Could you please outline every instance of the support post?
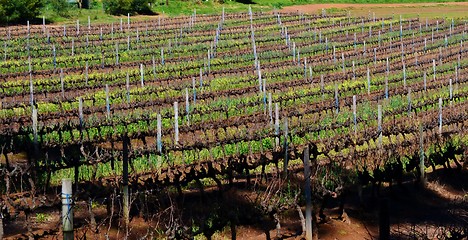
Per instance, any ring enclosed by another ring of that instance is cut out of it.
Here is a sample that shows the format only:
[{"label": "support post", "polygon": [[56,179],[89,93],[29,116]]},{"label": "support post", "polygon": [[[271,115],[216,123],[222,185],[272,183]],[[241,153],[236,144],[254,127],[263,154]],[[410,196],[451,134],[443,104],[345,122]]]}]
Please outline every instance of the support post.
[{"label": "support post", "polygon": [[129,201],[128,177],[128,172],[129,152],[129,141],[128,137],[125,132],[125,134],[122,139],[123,141],[123,174],[122,172],[123,178],[123,189],[122,187],[123,193],[123,214],[125,226],[128,227],[129,225],[129,214],[130,210]]},{"label": "support post", "polygon": [[304,169],[305,185],[304,189],[306,201],[306,213],[305,211],[306,219],[306,240],[312,240],[312,209],[311,188],[310,178],[311,174],[310,169],[310,163],[309,158],[310,160],[309,151],[309,146],[307,146],[304,150]]},{"label": "support post", "polygon": [[424,147],[423,128],[421,124],[420,124],[419,128],[420,140],[419,144],[420,146],[420,159],[419,166],[421,175],[420,176],[420,183],[423,187],[426,184],[425,179],[425,168],[424,161],[425,163]]},{"label": "support post", "polygon": [[175,133],[174,140],[174,144],[177,145],[179,141],[179,132],[178,115],[178,102],[174,102],[174,135]]},{"label": "support post", "polygon": [[70,179],[62,179],[62,191],[61,195],[62,203],[62,223],[63,239],[66,240],[73,240],[74,238],[73,225],[73,210],[72,206],[73,202],[72,195],[72,180]]}]

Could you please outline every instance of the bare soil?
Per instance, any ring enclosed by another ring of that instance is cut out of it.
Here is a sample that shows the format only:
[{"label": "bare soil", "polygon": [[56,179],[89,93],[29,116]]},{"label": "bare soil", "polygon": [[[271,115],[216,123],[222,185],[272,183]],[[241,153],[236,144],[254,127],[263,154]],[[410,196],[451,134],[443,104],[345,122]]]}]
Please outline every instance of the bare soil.
[{"label": "bare soil", "polygon": [[[380,195],[375,197],[371,195],[371,187],[364,188],[364,204],[360,204],[356,192],[352,191],[346,199],[345,208],[346,216],[340,220],[338,212],[338,202],[331,202],[325,212],[326,218],[314,226],[318,229],[319,239],[378,239],[378,212],[380,199],[388,199],[389,207],[392,239],[437,239],[451,231],[460,231],[467,235],[468,227],[468,170],[458,171],[454,169],[439,169],[428,174],[428,183],[424,188],[411,182],[411,175],[402,186],[387,186],[382,189]],[[266,184],[253,177],[254,184],[248,185],[241,178],[230,188],[225,184],[222,194],[216,187],[205,188],[203,194],[194,186],[185,188],[182,195],[177,195],[174,190],[161,191],[153,194],[147,194],[143,212],[137,198],[133,198],[134,202],[131,213],[132,217],[129,228],[129,239],[159,239],[165,236],[168,225],[178,223],[176,229],[183,229],[182,225],[193,230],[209,222],[212,226],[211,239],[269,239],[303,239],[301,223],[297,210],[293,208],[282,211],[280,215],[281,231],[278,238],[273,219],[267,215],[263,215],[254,201],[265,188]],[[118,218],[120,203],[116,200],[113,220],[109,219],[104,199],[95,199],[92,212],[95,216],[96,225],[92,224],[86,201],[78,201],[75,206],[75,237],[80,240],[85,236],[89,239],[122,239],[125,235],[125,229]],[[60,226],[60,206],[37,210],[29,216],[29,221],[24,214],[20,214],[15,220],[5,225],[6,239],[27,239],[31,233],[38,239],[61,239]],[[30,234],[26,222],[30,223]],[[173,221],[175,217],[181,220]]]},{"label": "bare soil", "polygon": [[381,4],[314,4],[300,5],[284,7],[280,12],[299,12],[312,14],[321,12],[322,9],[344,9],[350,11],[352,15],[359,16],[366,16],[370,13],[374,12],[379,17],[384,17],[396,14],[410,15],[415,16],[419,14],[422,17],[441,17],[446,15],[454,17],[468,17],[468,2],[449,2],[445,3],[403,3]]}]

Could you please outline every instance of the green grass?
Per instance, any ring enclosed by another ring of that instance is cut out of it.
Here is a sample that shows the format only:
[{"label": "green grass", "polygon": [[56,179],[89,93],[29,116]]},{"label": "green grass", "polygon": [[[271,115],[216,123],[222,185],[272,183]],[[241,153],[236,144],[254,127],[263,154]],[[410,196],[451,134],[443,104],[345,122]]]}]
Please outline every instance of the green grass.
[{"label": "green grass", "polygon": [[[247,12],[250,6],[254,12],[263,11],[269,11],[287,6],[307,4],[346,3],[411,3],[434,2],[448,2],[441,0],[349,0],[224,0],[223,4],[213,0],[169,0],[169,5],[166,5],[166,0],[156,0],[152,8],[157,15],[169,16],[192,15],[195,9],[198,14],[221,14],[223,7],[226,13],[239,12]],[[89,15],[93,23],[98,22],[103,23],[114,22],[124,16],[113,16],[109,15],[104,12],[101,0],[93,0],[91,9],[70,9],[68,16],[61,16],[55,12],[48,5],[42,10],[42,15],[46,17],[47,21],[53,23],[60,24],[65,23],[70,24],[75,23],[77,19],[83,24],[87,24]],[[443,12],[437,15],[430,13],[424,14],[424,11],[420,17],[439,17],[440,14],[445,14],[444,17],[459,17],[459,15],[465,16],[465,13],[457,13]],[[347,10],[333,8],[328,11],[329,13],[345,11]],[[140,16],[135,19],[142,20],[151,18],[155,16]],[[404,17],[413,17],[417,15],[410,11]],[[362,11],[367,11],[374,8],[363,8]],[[451,2],[458,2],[461,0],[456,0]],[[360,14],[359,9],[355,13]],[[399,11],[395,9],[389,11]],[[356,8],[360,7],[356,4]],[[453,9],[456,10],[456,5]]]}]

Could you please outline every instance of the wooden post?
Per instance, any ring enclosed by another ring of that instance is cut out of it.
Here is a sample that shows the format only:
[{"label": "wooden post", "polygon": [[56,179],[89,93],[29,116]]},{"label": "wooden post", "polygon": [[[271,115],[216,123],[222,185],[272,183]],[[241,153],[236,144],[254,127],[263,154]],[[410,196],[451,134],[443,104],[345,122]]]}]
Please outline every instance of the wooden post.
[{"label": "wooden post", "polygon": [[88,85],[89,71],[89,66],[88,61],[86,61],[85,70],[85,84]]},{"label": "wooden post", "polygon": [[345,73],[345,60],[344,53],[342,53],[342,71],[344,75]]},{"label": "wooden post", "polygon": [[33,104],[32,113],[32,120],[33,138],[33,142],[35,146],[37,145],[38,137],[38,114],[37,110]]},{"label": "wooden post", "polygon": [[106,103],[106,113],[107,113],[106,115],[107,119],[110,119],[110,107],[109,92],[109,88],[107,83],[105,86]]},{"label": "wooden post", "polygon": [[126,91],[127,103],[130,103],[130,93],[129,78],[129,74],[127,71],[126,78]]},{"label": "wooden post", "polygon": [[311,186],[310,179],[311,175],[310,168],[310,163],[309,146],[305,146],[307,147],[304,150],[304,170],[305,184],[304,189],[306,201],[306,209],[305,213],[306,217],[306,240],[311,240],[313,239],[312,224],[312,207]]},{"label": "wooden post", "polygon": [[382,146],[382,105],[378,105],[378,134],[379,134],[378,138],[378,142],[380,149]]},{"label": "wooden post", "polygon": [[389,92],[388,79],[388,71],[385,77],[385,98],[387,99],[389,98],[389,94],[388,90]]},{"label": "wooden post", "polygon": [[162,130],[161,115],[159,114],[157,114],[157,151],[160,153],[162,153],[162,139],[161,141],[162,135]]},{"label": "wooden post", "polygon": [[78,36],[80,33],[80,29],[79,20],[77,20],[76,23],[76,35]]},{"label": "wooden post", "polygon": [[203,86],[203,74],[202,69],[201,67],[199,73],[200,71],[200,90]]},{"label": "wooden post", "polygon": [[279,147],[279,108],[278,103],[275,103],[275,131],[276,137],[275,139],[276,147]]},{"label": "wooden post", "polygon": [[453,98],[453,89],[452,84],[452,80],[450,77],[449,82],[449,98],[451,102]]},{"label": "wooden post", "polygon": [[412,115],[411,114],[412,109],[411,94],[411,88],[408,88],[407,101],[408,99],[408,116]]},{"label": "wooden post", "polygon": [[193,95],[193,106],[196,102],[196,88],[195,77],[192,77],[192,81]]},{"label": "wooden post", "polygon": [[161,48],[161,65],[164,65],[165,64],[164,57],[164,50],[165,49]]},{"label": "wooden post", "polygon": [[261,71],[259,68],[258,73],[258,81],[259,91],[262,92],[262,78]]},{"label": "wooden post", "polygon": [[84,124],[83,109],[83,101],[82,97],[79,97],[79,109],[78,107],[79,115],[80,131],[80,136],[82,139],[83,135],[82,132]]},{"label": "wooden post", "polygon": [[28,60],[29,65],[29,69],[30,85],[30,102],[31,106],[34,106],[34,88],[33,84],[32,73],[31,58],[30,57],[28,58],[29,62]]},{"label": "wooden post", "polygon": [[179,132],[178,115],[178,102],[174,102],[174,134],[175,132],[174,141],[175,145],[177,145],[179,141]]},{"label": "wooden post", "polygon": [[272,96],[271,92],[269,93],[268,94],[268,105],[269,113],[270,121],[270,125],[273,125],[273,121],[272,108]]},{"label": "wooden post", "polygon": [[128,174],[129,152],[129,139],[127,135],[127,133],[125,133],[122,140],[123,142],[123,167],[122,171],[123,180],[122,184],[123,198],[123,214],[125,226],[128,227],[129,225],[129,217],[130,207],[128,183]]},{"label": "wooden post", "polygon": [[355,136],[357,133],[357,116],[356,109],[357,111],[356,100],[356,95],[353,95],[353,107],[352,105],[353,115],[354,130]]},{"label": "wooden post", "polygon": [[380,200],[379,219],[379,240],[389,240],[390,238],[390,231],[389,206],[388,199],[384,199],[386,198]]},{"label": "wooden post", "polygon": [[284,164],[283,169],[284,176],[285,180],[287,176],[288,164],[288,119],[289,118],[285,117],[284,128],[284,143],[283,147],[284,151]]},{"label": "wooden post", "polygon": [[340,113],[339,112],[339,100],[338,89],[338,85],[339,84],[335,83],[335,102],[336,114]]},{"label": "wooden post", "polygon": [[266,79],[263,79],[262,89],[263,97],[264,110],[264,114],[266,115],[267,107],[267,101],[266,86]]},{"label": "wooden post", "polygon": [[141,86],[143,89],[144,85],[144,71],[143,64],[140,64],[140,74]]},{"label": "wooden post", "polygon": [[62,223],[63,239],[66,240],[73,240],[74,238],[73,225],[73,212],[72,185],[72,180],[70,179],[62,179],[62,191],[61,195],[62,205]]},{"label": "wooden post", "polygon": [[320,89],[322,94],[322,98],[324,98],[324,78],[323,74],[321,74],[320,79]]},{"label": "wooden post", "polygon": [[442,98],[439,98],[439,133],[441,136],[442,132],[442,107],[443,103]]},{"label": "wooden post", "polygon": [[424,91],[428,90],[427,89],[427,74],[425,70],[423,74],[424,87]]},{"label": "wooden post", "polygon": [[425,166],[424,162],[425,160],[424,147],[423,128],[422,124],[419,125],[420,143],[419,141],[420,149],[420,159],[419,166],[421,175],[420,176],[420,182],[424,187],[425,183]]},{"label": "wooden post", "polygon": [[407,85],[406,87],[407,84],[406,83],[406,67],[404,61],[403,63],[403,77],[404,87],[406,90]]},{"label": "wooden post", "polygon": [[71,56],[74,56],[74,38],[72,38],[71,46],[72,44],[71,51]]},{"label": "wooden post", "polygon": [[53,58],[54,72],[56,68],[57,67],[56,52],[55,44],[53,44]]},{"label": "wooden post", "polygon": [[115,53],[116,65],[119,65],[119,45],[117,42],[115,46],[115,51],[116,51]]},{"label": "wooden post", "polygon": [[185,88],[185,100],[186,116],[186,120],[188,125],[190,125],[189,114],[189,108],[190,110],[189,101],[189,97],[188,88]]}]

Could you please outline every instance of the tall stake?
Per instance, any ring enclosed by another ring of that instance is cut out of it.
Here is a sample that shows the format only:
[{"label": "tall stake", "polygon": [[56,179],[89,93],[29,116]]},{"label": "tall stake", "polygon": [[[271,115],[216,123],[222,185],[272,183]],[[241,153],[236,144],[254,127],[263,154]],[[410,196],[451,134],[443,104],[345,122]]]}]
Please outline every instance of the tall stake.
[{"label": "tall stake", "polygon": [[66,240],[73,240],[74,238],[73,225],[73,210],[72,205],[73,207],[72,188],[72,180],[70,179],[62,179],[62,191],[61,195],[62,205],[62,223],[63,239]]},{"label": "tall stake", "polygon": [[179,132],[178,115],[178,102],[174,102],[174,134],[175,132],[174,141],[175,145],[177,145],[179,141]]},{"label": "tall stake", "polygon": [[123,140],[123,173],[122,171],[123,179],[123,184],[122,182],[123,188],[122,187],[123,193],[123,215],[126,229],[129,225],[129,220],[130,204],[129,197],[128,180],[128,176],[129,150],[129,139],[127,135],[127,133],[125,133],[122,140]]},{"label": "tall stake", "polygon": [[423,127],[420,123],[419,127],[420,139],[419,146],[420,144],[420,159],[419,166],[421,175],[420,176],[420,181],[422,185],[425,185],[425,169],[424,160],[425,156],[424,151],[424,144],[423,131]]},{"label": "tall stake", "polygon": [[306,146],[303,153],[304,157],[304,170],[305,184],[304,189],[306,201],[306,240],[312,240],[312,206],[311,189],[310,176],[311,178],[310,163],[309,146]]}]

